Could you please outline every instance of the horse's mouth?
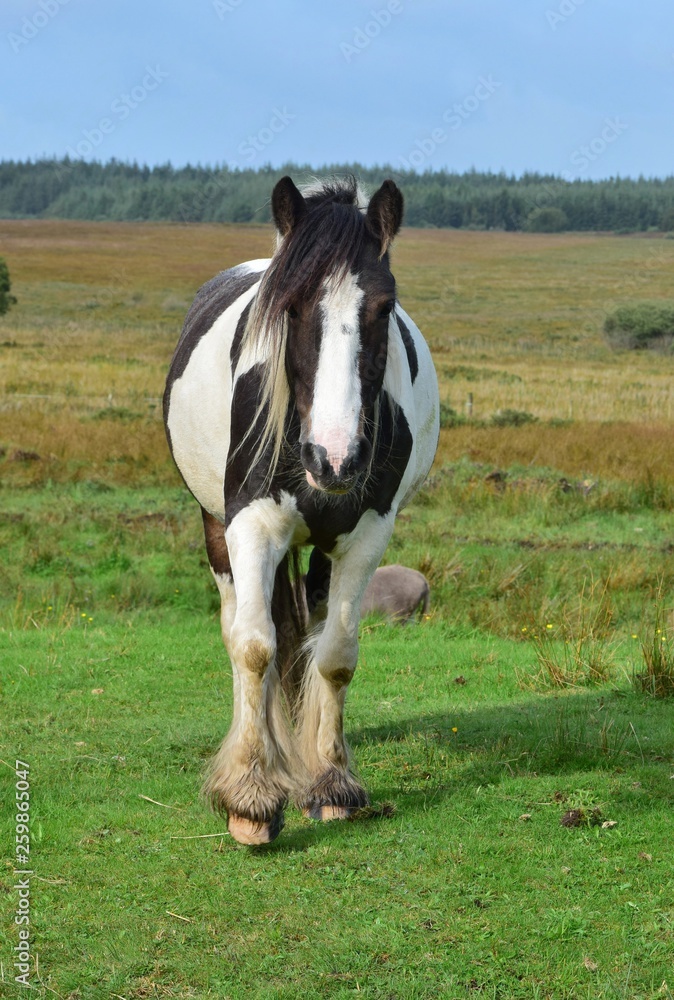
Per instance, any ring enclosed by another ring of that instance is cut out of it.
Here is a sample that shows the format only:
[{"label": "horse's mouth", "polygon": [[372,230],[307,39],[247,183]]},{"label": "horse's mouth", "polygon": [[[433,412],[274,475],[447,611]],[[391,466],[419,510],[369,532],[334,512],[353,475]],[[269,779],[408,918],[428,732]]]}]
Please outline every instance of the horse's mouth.
[{"label": "horse's mouth", "polygon": [[317,481],[312,474],[307,470],[305,470],[306,479],[308,484],[314,489],[320,492],[332,495],[344,495],[352,491],[358,476],[353,477],[346,481],[342,480],[333,480],[326,482]]},{"label": "horse's mouth", "polygon": [[304,469],[307,483],[313,489],[329,495],[339,496],[351,492],[368,468],[372,454],[372,444],[362,434],[354,439],[342,452],[334,448],[330,454],[324,446],[309,440],[301,442],[300,451],[300,460]]}]

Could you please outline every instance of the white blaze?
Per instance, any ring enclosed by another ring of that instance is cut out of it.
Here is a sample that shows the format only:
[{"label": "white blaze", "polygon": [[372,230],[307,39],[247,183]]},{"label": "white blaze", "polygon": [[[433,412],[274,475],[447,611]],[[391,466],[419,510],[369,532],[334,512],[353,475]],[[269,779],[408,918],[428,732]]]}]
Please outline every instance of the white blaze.
[{"label": "white blaze", "polygon": [[337,474],[347,454],[348,447],[358,433],[362,402],[358,358],[360,344],[359,327],[359,312],[364,293],[358,285],[356,276],[350,273],[340,282],[326,281],[325,293],[320,305],[322,316],[322,334],[311,414],[311,440],[326,449],[328,461]]}]

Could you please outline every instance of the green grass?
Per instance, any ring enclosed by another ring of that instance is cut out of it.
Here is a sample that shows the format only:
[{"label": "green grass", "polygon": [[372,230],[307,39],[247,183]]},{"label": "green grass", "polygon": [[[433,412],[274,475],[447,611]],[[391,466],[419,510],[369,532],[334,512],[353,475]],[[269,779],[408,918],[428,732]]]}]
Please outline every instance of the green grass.
[{"label": "green grass", "polygon": [[[388,559],[423,566],[433,586],[432,620],[404,630],[371,619],[364,624],[360,664],[348,698],[347,727],[361,773],[375,803],[393,803],[394,816],[317,826],[289,808],[283,835],[268,849],[239,849],[198,797],[203,766],[228,728],[232,682],[218,630],[216,594],[206,566],[196,505],[181,488],[128,489],[88,482],[2,492],[0,550],[8,570],[0,594],[3,719],[0,758],[31,763],[32,938],[42,980],[31,976],[39,995],[97,1000],[101,997],[401,997],[655,997],[668,974],[672,944],[671,812],[674,747],[670,704],[638,692],[630,683],[650,632],[648,596],[668,563],[663,544],[672,516],[615,482],[584,494],[563,491],[550,470],[510,470],[505,487],[494,488],[478,466],[463,463],[438,475],[400,524]],[[606,682],[559,692],[541,683],[536,635],[555,622],[546,646],[564,656],[564,637],[583,629],[607,594],[615,612],[604,621],[611,660]],[[4,929],[10,927],[16,903],[12,878],[13,819],[9,809],[2,820]],[[576,806],[597,807],[614,828],[562,828],[561,815]],[[590,576],[610,581],[627,556],[640,570],[609,593],[581,589]],[[8,963],[13,937],[11,929],[0,941],[5,995],[14,995]],[[0,767],[3,801],[12,801],[14,779],[10,767]]]},{"label": "green grass", "polygon": [[[29,760],[31,787],[31,983],[40,998],[346,998],[662,998],[672,997],[673,889],[671,854],[674,742],[667,678],[673,659],[674,436],[671,423],[671,356],[613,353],[602,337],[604,315],[624,301],[670,295],[672,253],[662,240],[405,230],[394,258],[402,299],[433,344],[444,402],[462,418],[443,431],[437,467],[425,492],[400,518],[386,560],[420,568],[431,581],[432,616],[416,628],[392,628],[373,618],[363,624],[360,664],[347,701],[346,726],[365,785],[388,815],[320,826],[289,808],[282,836],[268,849],[241,849],[198,798],[204,765],[230,724],[231,676],[219,635],[217,594],[206,563],[200,519],[168,456],[158,410],[163,378],[183,315],[196,287],[223,266],[267,254],[271,234],[266,227],[150,226],[18,222],[1,224],[18,303],[0,323],[2,432],[0,449],[0,748],[0,873],[0,998],[19,996],[10,961],[15,941],[13,761]],[[538,422],[500,428],[491,422],[498,410],[532,413]],[[563,814],[576,808],[616,825],[561,826]]]},{"label": "green grass", "polygon": [[[671,815],[674,793],[670,777],[674,746],[669,705],[619,689],[542,698],[519,692],[514,672],[532,656],[528,645],[483,637],[456,639],[439,623],[405,631],[383,626],[364,636],[361,662],[349,699],[348,728],[363,777],[374,800],[394,802],[394,817],[353,823],[313,824],[291,809],[281,838],[268,849],[238,849],[228,836],[178,840],[226,831],[224,821],[209,814],[198,799],[199,772],[226,726],[231,696],[216,623],[180,612],[154,627],[126,623],[3,633],[4,693],[11,703],[2,737],[2,759],[23,757],[31,767],[33,936],[43,983],[38,995],[168,997],[409,997],[481,995],[507,997],[653,997],[671,969],[672,930]],[[559,824],[564,810],[577,803],[596,806],[616,827],[566,829]],[[7,928],[14,903],[10,867],[2,877]],[[2,798],[12,801],[13,772],[2,767]],[[4,814],[2,843],[12,841],[12,816]],[[11,932],[1,939],[4,956],[11,950]]]},{"label": "green grass", "polygon": [[[510,638],[521,637],[521,628],[562,622],[591,604],[589,581],[606,590],[618,639],[626,639],[641,631],[655,592],[671,593],[674,581],[670,549],[674,520],[669,494],[615,481],[597,481],[587,494],[581,481],[560,485],[560,473],[553,470],[516,468],[506,471],[504,483],[495,486],[486,476],[489,467],[465,461],[440,469],[412,507],[401,514],[385,560],[417,567],[429,577],[433,593],[433,613],[462,635],[477,629]],[[56,624],[84,616],[99,624],[122,613],[142,617],[183,608],[202,614],[217,611],[217,594],[208,572],[198,508],[183,486],[132,488],[91,480],[69,484],[47,483],[41,490],[0,488],[0,547],[6,572],[0,580],[0,623],[15,626]]]}]

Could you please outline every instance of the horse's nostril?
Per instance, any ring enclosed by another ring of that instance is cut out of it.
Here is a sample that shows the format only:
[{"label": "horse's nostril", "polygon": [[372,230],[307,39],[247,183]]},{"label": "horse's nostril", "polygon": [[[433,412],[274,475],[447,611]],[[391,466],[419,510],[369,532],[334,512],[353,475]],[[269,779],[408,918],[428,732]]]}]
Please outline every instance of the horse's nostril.
[{"label": "horse's nostril", "polygon": [[315,477],[322,476],[329,470],[329,466],[326,449],[320,445],[316,445],[311,442],[305,442],[301,447],[301,460],[303,467]]},{"label": "horse's nostril", "polygon": [[371,459],[372,451],[372,447],[369,441],[364,437],[360,437],[350,446],[341,470],[341,475],[351,475],[359,473],[366,469]]},{"label": "horse's nostril", "polygon": [[353,440],[343,461],[336,457],[330,458],[326,447],[308,441],[301,445],[300,456],[302,465],[311,478],[314,486],[319,485],[321,489],[326,489],[331,492],[349,492],[356,478],[368,466],[372,455],[372,447],[365,437],[361,437]]}]

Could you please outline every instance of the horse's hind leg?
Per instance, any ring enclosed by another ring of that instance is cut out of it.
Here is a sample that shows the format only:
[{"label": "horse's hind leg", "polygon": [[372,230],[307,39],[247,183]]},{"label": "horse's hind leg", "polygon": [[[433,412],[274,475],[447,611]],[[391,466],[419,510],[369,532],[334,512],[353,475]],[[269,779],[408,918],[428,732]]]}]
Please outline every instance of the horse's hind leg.
[{"label": "horse's hind leg", "polygon": [[326,820],[346,817],[356,809],[368,803],[367,793],[350,770],[349,753],[343,730],[343,715],[346,692],[356,667],[358,652],[358,629],[363,592],[382,556],[391,534],[394,515],[384,518],[370,512],[362,518],[357,529],[344,545],[339,544],[333,554],[327,616],[323,630],[315,637],[313,653],[306,672],[298,736],[300,751],[310,776],[298,802],[305,814],[313,818]]},{"label": "horse's hind leg", "polygon": [[328,558],[317,548],[313,548],[310,556],[308,570],[305,580],[305,592],[307,612],[307,623],[309,632],[320,628],[324,622],[327,615],[328,602],[332,564]]},{"label": "horse's hind leg", "polygon": [[[266,529],[278,509],[272,500],[255,502],[238,514],[225,537],[223,526],[208,515],[204,519],[209,560],[222,597],[221,618],[223,637],[232,665],[234,693],[233,719],[229,732],[212,762],[203,789],[216,810],[227,813],[229,833],[239,842],[249,844],[267,843],[277,836],[283,825],[283,808],[293,786],[294,754],[292,739],[281,701],[280,682],[275,664],[276,638],[270,610],[275,573],[287,547],[289,528],[279,516],[273,534]],[[262,518],[256,518],[255,503],[271,505]]]}]

